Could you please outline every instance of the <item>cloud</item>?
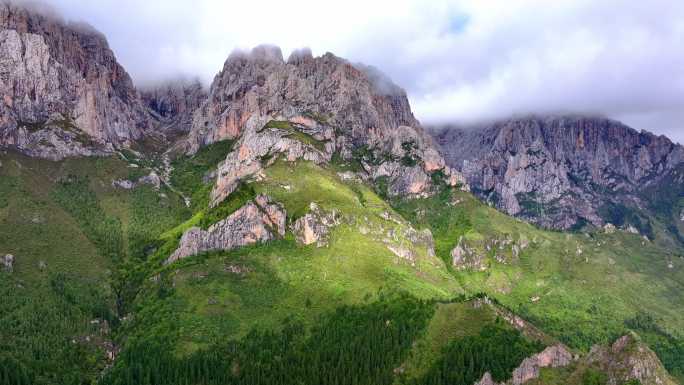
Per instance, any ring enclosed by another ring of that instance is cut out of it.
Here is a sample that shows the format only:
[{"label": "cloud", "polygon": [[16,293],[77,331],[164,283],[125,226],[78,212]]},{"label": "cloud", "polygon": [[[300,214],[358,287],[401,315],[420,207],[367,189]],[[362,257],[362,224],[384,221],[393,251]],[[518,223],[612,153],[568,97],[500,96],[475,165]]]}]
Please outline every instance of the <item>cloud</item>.
[{"label": "cloud", "polygon": [[279,1],[161,0],[48,0],[68,19],[86,21],[106,34],[114,51],[139,85],[178,75],[199,76],[206,83],[210,82],[232,50],[267,43],[279,45],[285,54],[300,47],[310,47],[316,56],[330,51],[353,62],[362,62],[380,69],[408,91],[416,117],[427,123],[452,122],[468,123],[503,117],[513,114],[557,112],[596,113],[619,119],[635,127],[667,134],[677,140],[684,141],[684,9],[684,2],[668,0],[553,0],[463,0],[324,1],[302,0]]}]

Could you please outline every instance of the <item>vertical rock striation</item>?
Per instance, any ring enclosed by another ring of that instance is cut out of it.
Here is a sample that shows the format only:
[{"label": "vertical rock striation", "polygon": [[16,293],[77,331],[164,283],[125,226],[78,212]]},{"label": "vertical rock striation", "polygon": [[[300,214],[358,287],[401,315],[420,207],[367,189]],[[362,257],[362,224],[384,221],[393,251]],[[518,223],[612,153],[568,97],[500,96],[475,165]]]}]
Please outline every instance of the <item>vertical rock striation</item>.
[{"label": "vertical rock striation", "polygon": [[586,223],[602,226],[611,219],[602,208],[608,203],[614,204],[640,206],[643,200],[641,193],[645,187],[656,183],[684,161],[684,149],[663,136],[657,136],[647,132],[639,132],[610,119],[570,116],[517,118],[495,123],[478,129],[467,130],[452,128],[433,131],[433,135],[449,165],[461,171],[474,192],[484,199],[492,202],[503,211],[549,228],[566,229]]},{"label": "vertical rock striation", "polygon": [[46,10],[25,8],[3,0],[0,4],[0,109],[0,146],[14,147],[30,155],[56,159],[74,155],[91,155],[107,151],[142,137],[149,124],[148,117],[128,74],[117,62],[103,35],[86,24],[67,23]]}]

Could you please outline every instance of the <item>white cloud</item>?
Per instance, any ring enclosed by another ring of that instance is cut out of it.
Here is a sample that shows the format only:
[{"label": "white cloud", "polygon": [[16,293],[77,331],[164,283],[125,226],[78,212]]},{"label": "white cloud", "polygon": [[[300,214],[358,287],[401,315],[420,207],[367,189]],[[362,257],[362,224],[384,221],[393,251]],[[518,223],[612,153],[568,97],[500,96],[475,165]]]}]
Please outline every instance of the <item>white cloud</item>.
[{"label": "white cloud", "polygon": [[460,121],[469,122],[529,112],[582,112],[599,113],[624,120],[635,127],[668,134],[681,142],[684,138],[684,2],[674,0],[553,0],[467,0],[318,1],[300,0],[281,1],[159,0],[48,0],[70,19],[85,20],[105,33],[121,61],[139,84],[177,74],[197,75],[209,83],[234,47],[247,48],[262,43],[280,44],[285,54],[296,48],[307,46],[317,55],[330,51],[354,61],[364,62],[381,69],[408,91],[416,115],[424,122]]}]

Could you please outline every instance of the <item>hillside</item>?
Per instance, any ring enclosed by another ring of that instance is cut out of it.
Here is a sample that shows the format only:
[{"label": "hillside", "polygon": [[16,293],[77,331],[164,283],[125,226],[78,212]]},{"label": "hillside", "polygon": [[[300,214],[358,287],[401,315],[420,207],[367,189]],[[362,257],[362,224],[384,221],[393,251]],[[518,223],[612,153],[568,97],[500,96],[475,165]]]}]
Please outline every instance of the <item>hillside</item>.
[{"label": "hillside", "polygon": [[[129,385],[246,384],[515,384],[675,384],[684,380],[684,260],[675,233],[661,214],[680,196],[676,151],[663,139],[638,137],[620,148],[641,145],[663,161],[645,189],[625,191],[652,196],[655,209],[641,213],[650,220],[652,234],[635,234],[626,222],[604,227],[602,221],[580,231],[549,231],[497,210],[485,200],[468,170],[451,167],[454,152],[442,154],[412,113],[405,92],[374,68],[353,64],[330,53],[315,58],[308,50],[296,51],[285,61],[278,47],[264,46],[231,54],[207,91],[196,83],[171,82],[138,92],[100,34],[50,16],[2,3],[0,48],[28,69],[36,60],[25,41],[42,47],[40,72],[6,71],[0,86],[25,104],[5,103],[0,116],[0,309],[0,384],[75,384]],[[95,101],[98,108],[81,111],[81,97]],[[647,174],[626,167],[636,185]],[[611,159],[619,164],[632,162],[631,154]],[[65,82],[43,82],[53,75]]]}]

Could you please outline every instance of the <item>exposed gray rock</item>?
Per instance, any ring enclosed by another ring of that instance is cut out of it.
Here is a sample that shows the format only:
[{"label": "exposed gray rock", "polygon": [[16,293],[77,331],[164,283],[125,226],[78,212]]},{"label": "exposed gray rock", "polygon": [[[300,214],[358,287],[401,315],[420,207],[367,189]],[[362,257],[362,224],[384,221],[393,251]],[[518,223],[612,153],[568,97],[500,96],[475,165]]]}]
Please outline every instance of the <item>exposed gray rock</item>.
[{"label": "exposed gray rock", "polygon": [[178,249],[164,262],[168,264],[186,257],[214,250],[228,250],[239,247],[267,241],[284,236],[285,232],[286,213],[282,205],[271,201],[269,197],[260,194],[255,199],[222,220],[211,226],[206,230],[196,227],[190,228],[183,234]]},{"label": "exposed gray rock", "polygon": [[329,213],[324,212],[315,202],[310,202],[310,212],[295,221],[292,225],[292,231],[295,235],[298,242],[305,245],[309,245],[314,243],[319,247],[327,246],[329,233],[331,228],[340,224],[340,217],[336,210]]},{"label": "exposed gray rock", "polygon": [[675,385],[676,381],[669,375],[655,353],[649,349],[647,345],[642,342],[637,335],[631,333],[618,339],[609,348],[597,345],[592,348],[587,358],[589,364],[597,365],[601,370],[608,374],[608,385],[619,385],[634,379],[639,380],[642,385]]},{"label": "exposed gray rock", "polygon": [[[226,160],[219,164],[217,171],[217,180],[211,195],[213,205],[218,204],[236,189],[240,181],[256,175],[262,171],[268,161],[274,161],[277,156],[282,154],[288,161],[293,161],[298,159],[309,160],[319,164],[329,161],[332,154],[314,146],[290,137],[290,131],[273,127],[256,129],[249,127],[235,145],[235,150],[228,154]],[[320,135],[331,135],[331,131],[326,131]],[[261,122],[261,126],[265,126],[267,122]]]},{"label": "exposed gray rock", "polygon": [[463,236],[461,236],[457,244],[451,252],[452,262],[452,266],[458,270],[463,270],[467,269],[476,270],[485,270],[487,269],[485,257],[473,248],[469,247]]},{"label": "exposed gray rock", "polygon": [[149,122],[130,77],[117,62],[104,37],[87,25],[67,23],[54,16],[49,16],[37,11],[29,11],[19,6],[3,1],[0,5],[0,111],[0,146],[16,148],[30,155],[54,159],[77,155],[99,155],[110,152],[113,146],[121,146],[141,137]]},{"label": "exposed gray rock", "polygon": [[573,361],[573,357],[566,347],[560,344],[556,345],[550,346],[541,352],[525,359],[523,361],[519,367],[515,369],[510,380],[500,384],[496,383],[492,378],[490,373],[488,372],[483,375],[482,379],[475,383],[475,385],[521,385],[540,377],[540,368],[555,368],[568,366]]},{"label": "exposed gray rock", "polygon": [[141,185],[146,184],[151,186],[157,190],[159,190],[161,186],[162,182],[161,178],[157,174],[157,173],[153,171],[149,174],[141,177],[136,181],[133,181],[125,179],[118,179],[112,181],[112,186],[120,188],[129,190]]},{"label": "exposed gray rock", "polygon": [[550,368],[564,367],[569,365],[573,359],[572,355],[565,346],[558,344],[549,347],[537,354],[524,360],[519,367],[514,370],[510,383],[513,385],[521,385],[540,376],[540,368],[552,367]]},{"label": "exposed gray rock", "polygon": [[6,254],[1,260],[0,258],[0,263],[2,263],[4,270],[8,272],[12,272],[13,270],[14,265],[15,261],[15,257],[11,254]]},{"label": "exposed gray rock", "polygon": [[610,202],[639,206],[642,199],[640,192],[663,179],[684,160],[684,149],[664,137],[634,130],[618,122],[606,119],[565,116],[542,118],[538,117],[516,118],[471,130],[452,128],[434,132],[434,136],[442,150],[448,165],[461,171],[473,191],[482,198],[492,202],[503,211],[549,228],[566,229],[585,222],[601,227],[606,221],[598,209]]}]

